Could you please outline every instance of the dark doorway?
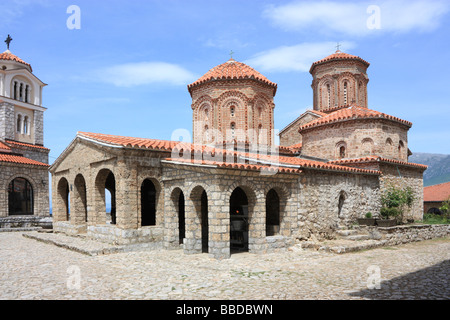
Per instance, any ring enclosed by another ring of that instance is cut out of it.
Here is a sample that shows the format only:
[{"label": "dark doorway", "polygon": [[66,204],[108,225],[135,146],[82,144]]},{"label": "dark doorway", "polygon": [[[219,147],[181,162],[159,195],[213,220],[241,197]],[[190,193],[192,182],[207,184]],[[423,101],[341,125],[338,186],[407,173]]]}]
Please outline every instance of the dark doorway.
[{"label": "dark doorway", "polygon": [[245,193],[242,189],[238,187],[233,192],[230,198],[230,248],[231,252],[243,252],[248,251],[248,199]]},{"label": "dark doorway", "polygon": [[280,222],[280,200],[278,195],[275,190],[271,189],[268,193],[266,199],[266,236],[273,236],[279,234]]},{"label": "dark doorway", "polygon": [[155,186],[151,180],[147,179],[141,184],[141,226],[152,226],[156,225],[156,190]]},{"label": "dark doorway", "polygon": [[23,178],[16,178],[9,184],[8,191],[8,195],[9,215],[34,215],[34,204],[33,189],[29,181]]},{"label": "dark doorway", "polygon": [[178,203],[178,208],[179,232],[179,243],[182,244],[185,237],[185,200],[184,193],[180,192]]},{"label": "dark doorway", "polygon": [[206,191],[203,191],[201,198],[201,223],[202,231],[201,229],[202,235],[202,252],[204,253],[208,253],[209,249],[209,235],[208,214],[208,201]]},{"label": "dark doorway", "polygon": [[116,225],[116,184],[114,174],[110,171],[106,179],[105,185],[105,189],[106,189],[110,192],[111,198],[111,202],[110,215],[111,217],[110,224]]}]

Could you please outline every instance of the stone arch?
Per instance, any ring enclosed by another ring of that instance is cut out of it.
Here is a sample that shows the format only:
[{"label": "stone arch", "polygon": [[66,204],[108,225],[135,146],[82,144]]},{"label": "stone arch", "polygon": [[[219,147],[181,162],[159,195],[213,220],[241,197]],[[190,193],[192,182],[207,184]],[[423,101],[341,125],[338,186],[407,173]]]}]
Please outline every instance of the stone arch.
[{"label": "stone arch", "polygon": [[373,153],[374,143],[373,139],[369,138],[365,138],[361,141],[362,149],[362,154],[365,155],[372,155]]},{"label": "stone arch", "polygon": [[[168,217],[171,222],[171,230],[168,230],[169,234],[174,238],[173,241],[179,243],[177,244],[182,244],[184,239],[186,235],[186,199],[185,194],[180,187],[175,187],[170,191],[171,209],[172,209],[169,217]],[[174,239],[177,238],[177,240]]]},{"label": "stone arch", "polygon": [[387,138],[385,142],[385,153],[390,157],[394,156],[393,155],[394,144],[392,139],[391,138]]},{"label": "stone arch", "polygon": [[87,199],[87,195],[86,182],[84,177],[82,174],[78,174],[75,178],[73,186],[73,200],[72,198],[73,208],[72,213],[73,223],[78,224],[86,223],[88,220]]},{"label": "stone arch", "polygon": [[257,188],[248,183],[234,182],[228,189],[226,193],[226,198],[229,202],[230,232],[230,251],[249,251],[249,239],[258,238],[262,236],[258,234],[263,232],[264,225],[264,221],[261,221],[263,209],[258,206],[258,205],[263,198],[262,192],[257,193]]},{"label": "stone arch", "polygon": [[320,110],[328,109],[331,108],[335,107],[335,93],[336,91],[335,86],[335,82],[332,76],[331,75],[327,75],[320,79],[318,83],[318,88],[315,90],[319,90],[319,95],[318,99],[319,99]]},{"label": "stone arch", "polygon": [[34,207],[35,196],[34,193],[34,188],[32,184],[29,180],[21,175],[10,179],[7,190],[8,194],[8,216],[23,215],[34,215],[35,208]]},{"label": "stone arch", "polygon": [[337,214],[338,218],[344,218],[344,215],[345,205],[348,198],[348,194],[343,190],[341,190],[337,198],[337,209],[338,207]]},{"label": "stone arch", "polygon": [[346,158],[348,154],[347,143],[344,141],[340,141],[336,144],[335,149],[335,158],[338,159],[342,159]]},{"label": "stone arch", "polygon": [[[95,177],[94,200],[94,205],[96,216],[97,223],[103,224],[107,223],[115,225],[117,220],[117,207],[116,182],[115,175],[111,169],[107,168],[101,168],[97,173]],[[110,213],[107,212],[106,204],[106,195],[105,190],[109,191],[111,195],[111,204]]]},{"label": "stone arch", "polygon": [[264,193],[266,201],[266,235],[270,234],[269,230],[267,226],[268,225],[267,220],[267,203],[270,190],[276,192],[278,199],[278,208],[279,212],[278,221],[279,230],[272,230],[274,231],[272,235],[284,233],[281,231],[287,231],[288,227],[287,222],[289,214],[288,209],[288,202],[291,196],[291,192],[289,190],[286,185],[277,183],[271,184],[264,189]]},{"label": "stone arch", "polygon": [[[193,209],[191,214],[187,218],[187,225],[190,225],[193,233],[192,237],[195,241],[201,243],[202,253],[209,253],[209,207],[208,194],[207,189],[200,185],[196,185],[195,187],[189,189],[189,198],[192,204]],[[198,227],[196,228],[193,226],[200,226],[200,230]]]},{"label": "stone arch", "polygon": [[70,221],[70,192],[68,180],[64,177],[61,177],[57,184],[55,201],[54,202],[55,205],[53,209],[53,216],[55,221]]},{"label": "stone arch", "polygon": [[[339,91],[338,90],[339,96],[339,101],[341,106],[353,104],[356,100],[355,92],[356,86],[356,81],[355,76],[351,73],[347,72],[343,72],[345,73],[340,74],[338,79]],[[346,94],[345,91],[345,83],[347,83]]]},{"label": "stone arch", "polygon": [[142,227],[149,226],[155,226],[156,222],[158,203],[159,194],[158,194],[161,190],[159,183],[155,184],[155,180],[150,178],[144,179],[140,185],[140,224]]}]

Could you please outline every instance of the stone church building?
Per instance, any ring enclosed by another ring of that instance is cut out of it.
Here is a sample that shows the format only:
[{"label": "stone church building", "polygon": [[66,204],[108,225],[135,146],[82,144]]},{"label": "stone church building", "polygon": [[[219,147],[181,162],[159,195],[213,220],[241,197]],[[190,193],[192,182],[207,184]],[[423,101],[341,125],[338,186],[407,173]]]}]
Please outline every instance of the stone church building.
[{"label": "stone church building", "polygon": [[[249,66],[232,59],[212,69],[187,87],[192,99],[193,127],[193,143],[118,136],[98,133],[78,132],[75,138],[50,168],[52,177],[53,225],[55,231],[73,235],[85,233],[90,238],[117,244],[145,244],[152,247],[169,249],[182,248],[186,254],[207,253],[218,259],[227,258],[235,252],[262,253],[285,249],[294,244],[297,239],[304,240],[314,237],[321,239],[333,238],[338,227],[347,226],[367,213],[379,214],[381,193],[391,185],[414,187],[415,201],[406,217],[417,219],[422,217],[424,165],[409,163],[408,132],[412,123],[368,108],[367,88],[369,63],[356,56],[338,51],[312,65],[314,108],[305,112],[280,132],[280,145],[275,145],[274,114],[277,85]],[[111,210],[107,210],[107,201],[111,201]]]},{"label": "stone church building", "polygon": [[46,85],[32,73],[32,66],[10,52],[9,47],[10,37],[8,37],[8,50],[0,54],[0,220],[12,218],[21,219],[31,217],[49,217],[49,192],[48,155],[50,150],[44,147],[44,113],[46,108],[42,106],[42,90]]}]

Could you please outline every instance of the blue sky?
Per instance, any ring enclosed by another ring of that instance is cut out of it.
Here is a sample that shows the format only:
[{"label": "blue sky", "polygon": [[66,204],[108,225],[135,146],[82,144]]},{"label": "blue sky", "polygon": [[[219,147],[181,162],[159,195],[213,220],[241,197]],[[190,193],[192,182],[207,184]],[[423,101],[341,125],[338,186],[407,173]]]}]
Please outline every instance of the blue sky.
[{"label": "blue sky", "polygon": [[[49,86],[44,89],[45,123],[45,145],[51,149],[50,162],[54,161],[73,139],[78,131],[83,131],[170,140],[175,129],[192,129],[191,99],[186,86],[215,66],[228,60],[232,49],[234,59],[248,64],[278,84],[275,114],[275,127],[280,130],[306,110],[312,108],[311,76],[308,71],[312,63],[334,52],[337,41],[342,44],[341,50],[361,57],[371,63],[369,70],[369,107],[414,122],[409,137],[409,147],[413,152],[450,153],[450,76],[449,56],[450,48],[450,1],[397,0],[383,1],[346,1],[186,0],[182,1],[136,0],[128,1],[106,0],[1,0],[0,38],[12,34],[11,51],[32,65],[34,73]],[[71,4],[80,8],[80,29],[69,29],[66,22],[72,15],[66,11]]]}]

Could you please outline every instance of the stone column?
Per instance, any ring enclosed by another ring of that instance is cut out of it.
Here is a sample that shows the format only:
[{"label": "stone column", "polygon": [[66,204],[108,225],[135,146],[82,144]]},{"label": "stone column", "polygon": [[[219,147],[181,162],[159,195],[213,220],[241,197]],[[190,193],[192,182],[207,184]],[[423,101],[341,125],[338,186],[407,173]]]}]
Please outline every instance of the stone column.
[{"label": "stone column", "polygon": [[117,219],[116,224],[118,228],[125,229],[138,229],[138,202],[140,186],[137,185],[137,169],[134,167],[127,167],[127,164],[123,162],[119,162],[118,169],[114,172],[118,174],[115,176],[116,186],[116,215]]},{"label": "stone column", "polygon": [[201,203],[198,203],[198,199],[193,200],[189,198],[190,199],[186,199],[185,212],[185,223],[186,221],[185,230],[185,238],[183,244],[185,254],[197,254],[202,253],[202,244],[201,223],[198,212],[198,208],[201,208]]},{"label": "stone column", "polygon": [[263,192],[258,192],[256,196],[256,200],[255,204],[253,208],[249,205],[249,213],[250,217],[249,222],[249,252],[254,253],[260,253],[265,251],[266,224],[266,213],[265,198]]},{"label": "stone column", "polygon": [[209,210],[208,214],[209,218],[209,252],[210,256],[219,259],[226,259],[230,258],[230,232],[229,197],[219,191],[213,191],[211,194],[211,201],[209,201]]}]

